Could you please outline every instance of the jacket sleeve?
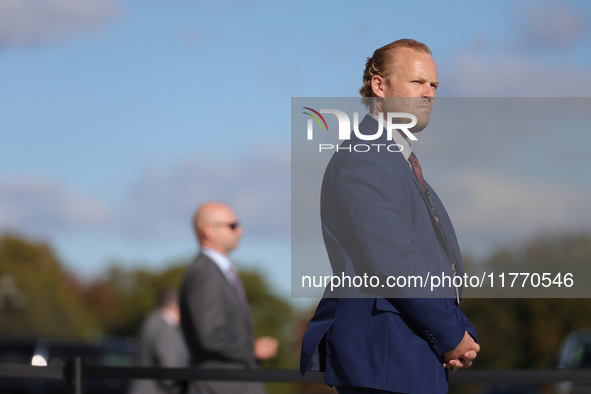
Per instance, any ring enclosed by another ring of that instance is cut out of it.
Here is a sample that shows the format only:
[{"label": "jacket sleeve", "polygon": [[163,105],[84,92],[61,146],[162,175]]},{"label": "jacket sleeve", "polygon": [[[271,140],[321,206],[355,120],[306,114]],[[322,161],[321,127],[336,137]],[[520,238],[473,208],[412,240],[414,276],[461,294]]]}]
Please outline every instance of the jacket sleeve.
[{"label": "jacket sleeve", "polygon": [[464,320],[464,324],[467,332],[471,335],[475,342],[479,343],[478,341],[476,329],[475,327],[464,314],[463,316]]}]

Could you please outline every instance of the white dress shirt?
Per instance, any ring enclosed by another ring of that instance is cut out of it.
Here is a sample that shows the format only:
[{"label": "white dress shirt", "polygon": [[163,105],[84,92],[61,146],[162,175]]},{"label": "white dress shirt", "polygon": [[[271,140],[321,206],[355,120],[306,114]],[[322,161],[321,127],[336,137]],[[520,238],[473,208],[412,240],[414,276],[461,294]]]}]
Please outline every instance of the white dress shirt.
[{"label": "white dress shirt", "polygon": [[232,272],[232,268],[233,266],[228,256],[214,249],[207,247],[202,247],[201,252],[211,258],[225,275],[228,280],[233,284],[233,279],[234,275]]}]

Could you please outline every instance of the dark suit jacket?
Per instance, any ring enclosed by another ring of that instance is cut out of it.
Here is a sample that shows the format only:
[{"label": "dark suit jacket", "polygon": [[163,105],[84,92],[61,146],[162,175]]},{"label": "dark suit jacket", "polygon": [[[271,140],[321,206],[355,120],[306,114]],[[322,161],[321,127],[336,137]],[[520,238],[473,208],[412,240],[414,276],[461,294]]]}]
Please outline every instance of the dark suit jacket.
[{"label": "dark suit jacket", "polygon": [[[325,380],[327,384],[364,387],[404,393],[446,393],[448,373],[442,366],[442,355],[459,344],[466,330],[476,339],[475,329],[451,298],[383,298],[377,294],[370,298],[330,298],[328,293],[321,301],[304,337],[300,369],[303,374],[308,370],[317,347],[320,352],[320,368],[326,371]],[[446,245],[418,182],[408,163],[401,153],[392,153],[382,148],[378,154],[377,149],[362,153],[339,150],[331,159],[324,176],[321,195],[321,214],[324,240],[334,274],[339,276],[344,272],[349,275],[377,275],[383,282],[388,275],[406,275],[432,273],[453,275]],[[441,202],[432,188],[428,187],[456,258],[458,275],[463,275],[463,268],[459,249],[451,222]],[[379,123],[367,115],[360,125],[361,134],[374,134]],[[354,136],[342,145],[364,143]],[[382,138],[372,143],[389,145],[384,131]]]},{"label": "dark suit jacket", "polygon": [[[139,366],[154,366],[176,368],[185,368],[189,366],[189,354],[180,327],[172,326],[166,322],[159,311],[153,311],[145,320],[142,326],[140,337],[141,337],[141,343],[137,361]],[[154,380],[149,380],[146,379],[133,381],[130,391],[131,394],[161,394],[174,391],[175,382],[171,381],[162,382]]]},{"label": "dark suit jacket", "polygon": [[[181,317],[181,325],[191,356],[191,365],[207,368],[257,368],[253,347],[254,336],[249,311],[242,303],[234,288],[213,260],[201,252],[189,268],[180,289],[179,302]],[[206,381],[191,384],[190,392],[217,393],[264,393],[263,385],[257,383],[251,384]]]}]

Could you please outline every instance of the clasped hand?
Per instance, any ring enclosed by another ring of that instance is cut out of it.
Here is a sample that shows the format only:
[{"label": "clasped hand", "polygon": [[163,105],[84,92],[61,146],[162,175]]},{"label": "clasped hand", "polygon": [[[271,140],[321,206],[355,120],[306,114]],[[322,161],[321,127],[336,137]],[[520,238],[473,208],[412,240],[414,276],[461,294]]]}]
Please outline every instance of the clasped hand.
[{"label": "clasped hand", "polygon": [[448,352],[443,355],[444,362],[443,365],[445,369],[449,367],[452,372],[460,368],[469,368],[472,364],[473,360],[477,357],[477,353],[481,350],[479,344],[475,342],[471,335],[466,331],[464,337],[456,348]]}]

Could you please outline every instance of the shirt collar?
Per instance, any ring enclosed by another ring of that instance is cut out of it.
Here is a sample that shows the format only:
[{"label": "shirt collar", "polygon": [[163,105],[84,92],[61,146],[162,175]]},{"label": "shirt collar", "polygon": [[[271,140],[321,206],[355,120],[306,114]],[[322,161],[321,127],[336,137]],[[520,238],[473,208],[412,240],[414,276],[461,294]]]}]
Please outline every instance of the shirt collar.
[{"label": "shirt collar", "polygon": [[201,252],[211,258],[226,276],[231,275],[230,271],[232,266],[230,259],[224,254],[214,249],[207,247],[201,247]]}]

